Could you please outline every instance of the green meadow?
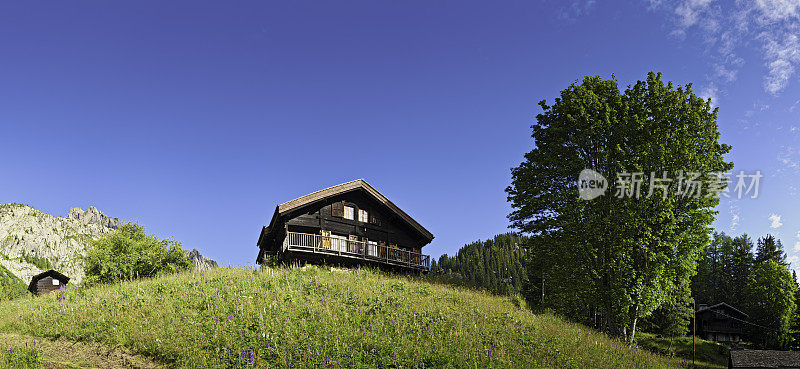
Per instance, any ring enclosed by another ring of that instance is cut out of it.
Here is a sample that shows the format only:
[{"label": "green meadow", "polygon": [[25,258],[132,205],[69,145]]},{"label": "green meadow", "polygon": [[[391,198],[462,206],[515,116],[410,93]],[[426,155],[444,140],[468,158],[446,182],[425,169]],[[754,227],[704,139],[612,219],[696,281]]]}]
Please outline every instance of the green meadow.
[{"label": "green meadow", "polygon": [[[27,297],[0,303],[0,334],[39,338],[55,342],[99,343],[111,347],[122,347],[142,355],[163,367],[190,368],[312,367],[317,368],[666,368],[687,367],[687,359],[660,355],[625,343],[550,314],[534,314],[518,299],[430,281],[418,276],[400,276],[367,269],[345,270],[315,267],[296,269],[257,269],[223,268],[204,273],[192,272],[87,288],[74,288],[39,298]],[[38,353],[30,347],[3,347],[7,355],[0,355],[0,363],[7,367],[73,367],[63,359]],[[701,367],[723,367],[704,362]]]}]

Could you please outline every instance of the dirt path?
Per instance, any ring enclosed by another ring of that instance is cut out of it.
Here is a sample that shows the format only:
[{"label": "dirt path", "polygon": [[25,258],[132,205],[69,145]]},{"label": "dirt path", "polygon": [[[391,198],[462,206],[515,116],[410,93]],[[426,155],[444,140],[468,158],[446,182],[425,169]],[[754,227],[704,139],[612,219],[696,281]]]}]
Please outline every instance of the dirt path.
[{"label": "dirt path", "polygon": [[34,341],[36,348],[40,350],[44,368],[52,369],[73,368],[91,368],[114,369],[122,368],[161,369],[167,367],[156,363],[124,347],[112,347],[96,343],[88,343],[78,342],[61,339],[53,340],[15,334],[0,334],[0,341],[14,346],[33,347]]}]

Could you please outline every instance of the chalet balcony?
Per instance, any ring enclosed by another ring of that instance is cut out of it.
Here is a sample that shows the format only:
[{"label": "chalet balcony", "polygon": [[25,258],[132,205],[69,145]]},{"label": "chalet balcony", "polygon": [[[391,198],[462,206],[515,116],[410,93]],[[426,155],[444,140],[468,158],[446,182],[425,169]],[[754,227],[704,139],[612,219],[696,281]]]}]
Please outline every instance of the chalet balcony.
[{"label": "chalet balcony", "polygon": [[282,246],[284,251],[304,252],[337,256],[363,260],[424,271],[430,271],[430,256],[403,249],[389,247],[371,242],[356,241],[335,237],[292,232],[287,232]]}]

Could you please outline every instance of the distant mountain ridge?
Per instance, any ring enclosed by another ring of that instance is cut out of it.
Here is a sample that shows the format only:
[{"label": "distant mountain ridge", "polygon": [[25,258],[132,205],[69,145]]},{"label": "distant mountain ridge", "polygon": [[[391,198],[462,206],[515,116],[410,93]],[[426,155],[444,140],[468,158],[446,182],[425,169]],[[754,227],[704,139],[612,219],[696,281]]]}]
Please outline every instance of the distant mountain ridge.
[{"label": "distant mountain ridge", "polygon": [[67,218],[76,220],[85,225],[92,224],[97,224],[107,228],[116,229],[123,224],[118,218],[113,218],[105,215],[93,206],[91,206],[85,211],[77,207],[70,209]]},{"label": "distant mountain ridge", "polygon": [[218,266],[217,262],[207,257],[202,255],[197,249],[185,250],[185,254],[189,261],[194,265],[197,270],[206,270],[219,267]]},{"label": "distant mountain ridge", "polygon": [[[72,208],[65,217],[53,216],[35,209],[27,204],[0,204],[0,264],[17,277],[27,284],[31,277],[47,269],[55,269],[70,277],[72,283],[80,283],[84,277],[84,265],[81,258],[92,241],[106,236],[123,224],[119,219],[105,215],[92,205],[85,211],[80,208]],[[202,255],[195,249],[185,253],[197,268],[203,269],[217,267],[216,262]]]}]

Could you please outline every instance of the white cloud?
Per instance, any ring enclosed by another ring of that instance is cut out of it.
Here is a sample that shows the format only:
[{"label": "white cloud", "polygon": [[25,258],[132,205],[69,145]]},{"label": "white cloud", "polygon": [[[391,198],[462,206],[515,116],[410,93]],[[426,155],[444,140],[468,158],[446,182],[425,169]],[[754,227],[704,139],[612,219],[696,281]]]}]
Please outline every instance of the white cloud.
[{"label": "white cloud", "polygon": [[777,40],[775,36],[764,32],[763,37],[765,40],[764,50],[765,64],[768,70],[768,76],[765,77],[764,86],[765,90],[771,94],[776,95],[782,91],[787,85],[796,68],[796,64],[800,63],[800,42],[797,35],[793,34],[786,34],[781,40]]},{"label": "white cloud", "polygon": [[756,0],[754,4],[760,13],[759,22],[764,23],[772,23],[777,21],[781,21],[793,18],[797,18],[800,13],[800,2],[793,0]]},{"label": "white cloud", "polygon": [[558,11],[558,19],[564,20],[572,22],[576,21],[579,17],[583,16],[591,12],[594,7],[596,0],[574,0],[569,4],[564,4]]},{"label": "white cloud", "polygon": [[[791,256],[787,258],[787,260],[793,267],[799,263],[800,261],[800,257],[796,256]],[[795,268],[791,268],[793,269]]]},{"label": "white cloud", "polygon": [[782,175],[787,172],[792,173],[800,173],[800,152],[791,146],[782,146],[776,158],[781,165],[776,171],[776,175]]},{"label": "white cloud", "polygon": [[704,99],[711,99],[711,103],[712,107],[714,106],[718,106],[717,101],[718,103],[718,94],[719,90],[714,82],[710,83],[697,94]]},{"label": "white cloud", "polygon": [[781,216],[774,213],[770,215],[768,219],[772,221],[771,222],[770,228],[776,229],[782,226],[783,224],[781,221]]},{"label": "white cloud", "polygon": [[744,1],[706,0],[671,0],[651,1],[649,8],[654,10],[663,9],[670,11],[675,24],[672,34],[684,39],[691,33],[694,38],[700,38],[709,44],[708,53],[711,69],[707,78],[709,82],[716,82],[718,90],[735,81],[744,62],[737,54],[736,47],[747,47],[752,44],[760,48],[763,54],[762,61],[766,69],[763,79],[763,89],[770,94],[778,95],[786,88],[800,63],[800,0],[766,0]]},{"label": "white cloud", "polygon": [[684,1],[676,7],[675,12],[679,19],[682,28],[688,28],[697,24],[702,20],[706,20],[709,18],[704,16],[708,11],[711,0],[687,0]]},{"label": "white cloud", "polygon": [[794,247],[794,251],[799,252],[800,252],[800,241],[796,241]]},{"label": "white cloud", "polygon": [[729,212],[731,215],[730,228],[730,233],[733,234],[735,233],[737,228],[740,221],[740,209],[738,205],[736,200],[731,199],[729,205]]}]

